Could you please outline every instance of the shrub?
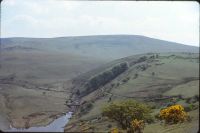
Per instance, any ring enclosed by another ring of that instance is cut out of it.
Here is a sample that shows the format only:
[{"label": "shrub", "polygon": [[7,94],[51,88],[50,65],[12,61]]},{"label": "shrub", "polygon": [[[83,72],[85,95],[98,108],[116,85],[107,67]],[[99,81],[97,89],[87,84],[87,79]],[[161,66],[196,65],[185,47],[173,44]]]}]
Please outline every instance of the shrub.
[{"label": "shrub", "polygon": [[118,87],[120,84],[118,81],[116,85]]},{"label": "shrub", "polygon": [[191,104],[189,103],[194,103],[199,101],[199,97],[200,96],[196,95],[195,96],[184,99],[186,100],[186,103]]},{"label": "shrub", "polygon": [[186,98],[186,103],[190,104],[191,98]]},{"label": "shrub", "polygon": [[146,121],[146,122],[150,119],[152,119],[151,114],[150,116],[151,110],[147,105],[146,105],[133,100],[125,100],[123,101],[113,102],[109,104],[103,108],[102,115],[107,117],[118,122],[120,126],[124,129],[130,128],[131,124],[131,122],[133,119],[137,119]]},{"label": "shrub", "polygon": [[194,98],[196,101],[199,101],[199,95],[195,95]]},{"label": "shrub", "polygon": [[80,96],[78,95],[80,95],[80,91],[78,90],[76,91],[76,95]]},{"label": "shrub", "polygon": [[115,85],[115,83],[112,83],[111,86],[112,89]]},{"label": "shrub", "polygon": [[156,75],[155,74],[155,72],[152,72],[152,76]]},{"label": "shrub", "polygon": [[156,54],[156,58],[160,57],[158,56],[160,55]]},{"label": "shrub", "polygon": [[111,128],[111,133],[119,133],[119,132],[118,128],[113,128],[112,130]]},{"label": "shrub", "polygon": [[153,59],[156,57],[153,55],[148,58]]},{"label": "shrub", "polygon": [[184,112],[184,108],[180,105],[175,105],[171,106],[161,110],[160,113],[160,117],[163,121],[164,119],[166,123],[176,124],[175,123],[186,121],[185,120],[187,119],[187,115],[185,111]]},{"label": "shrub", "polygon": [[190,105],[185,107],[185,111],[188,112],[194,110],[198,108],[198,105],[192,104],[188,104]]},{"label": "shrub", "polygon": [[137,78],[138,76],[137,72],[134,76],[134,78]]},{"label": "shrub", "polygon": [[132,121],[131,124],[130,132],[135,132],[142,133],[142,131],[144,128],[145,124],[143,120],[138,120],[136,119]]},{"label": "shrub", "polygon": [[138,61],[138,62],[142,62],[148,59],[147,58],[146,56],[143,56],[139,58]]},{"label": "shrub", "polygon": [[122,82],[125,83],[131,78],[129,77],[128,77],[124,79],[123,78]]},{"label": "shrub", "polygon": [[157,113],[156,115],[155,113],[155,118],[158,120],[162,120],[159,113]]},{"label": "shrub", "polygon": [[107,127],[110,128],[113,126],[110,124],[108,124]]},{"label": "shrub", "polygon": [[90,101],[89,103],[85,103],[85,104],[81,106],[80,111],[82,114],[86,114],[87,113],[92,109],[93,105]]}]

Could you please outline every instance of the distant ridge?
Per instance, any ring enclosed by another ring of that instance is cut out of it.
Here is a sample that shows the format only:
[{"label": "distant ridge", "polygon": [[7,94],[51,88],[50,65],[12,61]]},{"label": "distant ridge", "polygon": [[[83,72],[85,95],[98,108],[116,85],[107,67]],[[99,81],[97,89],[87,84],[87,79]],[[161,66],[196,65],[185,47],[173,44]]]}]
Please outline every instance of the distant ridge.
[{"label": "distant ridge", "polygon": [[72,53],[87,56],[94,56],[102,58],[115,58],[113,59],[124,57],[131,55],[147,53],[152,52],[160,52],[158,53],[167,52],[184,52],[199,53],[199,47],[193,46],[167,41],[152,38],[138,35],[93,35],[91,36],[70,36],[66,37],[44,38],[33,38],[19,37],[5,38],[1,38],[2,47],[4,48],[12,46],[18,46],[43,50],[48,51],[56,51]]}]

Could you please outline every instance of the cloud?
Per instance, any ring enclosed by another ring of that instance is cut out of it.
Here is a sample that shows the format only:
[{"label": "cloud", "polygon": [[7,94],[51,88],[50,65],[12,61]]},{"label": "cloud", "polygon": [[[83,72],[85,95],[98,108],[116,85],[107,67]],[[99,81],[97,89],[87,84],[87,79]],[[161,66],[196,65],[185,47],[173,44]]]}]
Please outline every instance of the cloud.
[{"label": "cloud", "polygon": [[38,20],[32,17],[33,16],[25,15],[18,15],[14,17],[13,17],[10,22],[10,23],[17,22],[26,23],[27,24],[34,25],[38,23]]},{"label": "cloud", "polygon": [[69,36],[78,35],[110,34],[138,34],[156,38],[188,44],[197,45],[199,44],[199,34],[198,30],[199,26],[199,7],[198,3],[192,2],[176,2],[172,1],[168,2],[145,1],[147,2],[129,1],[87,1],[43,0],[30,0],[26,1],[22,0],[4,0],[2,7],[2,37],[17,36],[42,37]]},{"label": "cloud", "polygon": [[8,7],[11,6],[15,6],[16,2],[15,0],[3,0],[1,4]]}]

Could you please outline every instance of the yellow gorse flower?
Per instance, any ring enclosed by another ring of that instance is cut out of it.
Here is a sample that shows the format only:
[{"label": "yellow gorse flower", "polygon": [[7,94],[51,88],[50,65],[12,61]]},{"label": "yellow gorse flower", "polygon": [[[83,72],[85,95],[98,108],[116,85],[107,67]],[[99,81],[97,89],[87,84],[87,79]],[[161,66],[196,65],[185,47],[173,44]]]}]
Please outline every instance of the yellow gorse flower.
[{"label": "yellow gorse flower", "polygon": [[144,122],[145,121],[141,120],[134,119],[131,123],[132,128],[136,131],[137,130],[142,130],[144,127]]},{"label": "yellow gorse flower", "polygon": [[117,128],[113,128],[111,131],[111,133],[119,133],[119,130]]},{"label": "yellow gorse flower", "polygon": [[175,105],[171,106],[161,110],[160,113],[160,115],[161,119],[165,120],[166,123],[175,123],[182,122],[186,120],[187,116],[186,112],[185,112],[183,107],[180,105]]}]

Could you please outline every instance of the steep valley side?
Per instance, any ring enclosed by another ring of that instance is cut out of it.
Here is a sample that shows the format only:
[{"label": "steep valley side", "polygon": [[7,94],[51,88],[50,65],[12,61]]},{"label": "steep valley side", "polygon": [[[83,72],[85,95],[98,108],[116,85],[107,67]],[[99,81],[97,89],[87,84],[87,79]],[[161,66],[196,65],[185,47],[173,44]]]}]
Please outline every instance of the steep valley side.
[{"label": "steep valley side", "polygon": [[[97,69],[95,69],[78,77],[74,79],[73,92],[74,97],[72,99],[79,101],[80,105],[75,114],[70,121],[66,126],[65,131],[109,131],[111,127],[118,127],[117,123],[109,120],[104,117],[102,117],[101,112],[103,106],[108,103],[119,100],[128,99],[132,99],[147,103],[148,104],[153,107],[153,111],[152,116],[156,115],[160,109],[169,105],[171,100],[175,98],[176,99],[176,104],[180,104],[187,108],[190,104],[187,99],[193,99],[197,96],[199,97],[199,75],[199,55],[190,53],[151,53],[149,54],[137,55],[124,58],[115,61],[107,64]],[[121,62],[127,62],[129,67],[127,70],[106,84],[99,87],[91,92],[92,91],[88,91],[88,94],[83,97],[77,93],[77,89],[85,89],[87,90],[84,86],[90,79],[99,73],[104,72],[111,67],[112,67]],[[198,127],[195,123],[199,121],[198,118],[198,107],[199,101],[197,100],[193,103],[197,108],[197,109],[188,112],[193,118],[191,123],[186,126],[188,129],[192,129],[193,132],[198,131]],[[156,131],[160,132],[166,130],[164,127],[159,124],[159,121],[156,121],[155,124],[147,124],[147,129],[149,130],[144,130],[145,132],[152,133]],[[180,128],[186,124],[176,125],[178,126],[171,127],[172,132],[187,132]],[[191,91],[184,91],[188,89]],[[155,130],[152,128],[156,127]]]}]

